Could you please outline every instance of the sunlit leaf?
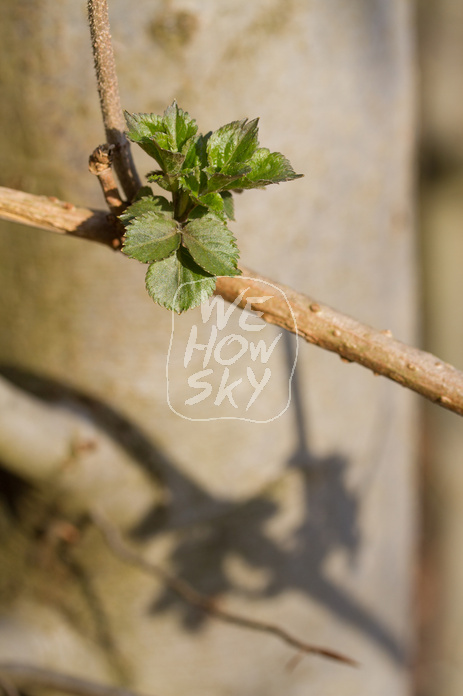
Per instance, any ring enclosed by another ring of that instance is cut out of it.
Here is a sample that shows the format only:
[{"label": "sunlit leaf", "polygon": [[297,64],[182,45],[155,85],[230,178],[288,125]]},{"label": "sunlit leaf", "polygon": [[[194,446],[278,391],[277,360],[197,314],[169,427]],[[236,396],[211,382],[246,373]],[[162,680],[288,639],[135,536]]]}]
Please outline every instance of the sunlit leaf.
[{"label": "sunlit leaf", "polygon": [[127,227],[123,249],[123,253],[142,262],[160,261],[173,253],[180,246],[181,236],[176,221],[161,214],[153,212],[147,212],[132,220]]},{"label": "sunlit leaf", "polygon": [[229,165],[245,162],[250,159],[258,146],[258,140],[257,136],[258,128],[258,118],[251,121],[245,119],[241,121],[234,121],[220,128],[211,135],[207,144],[207,150],[209,163],[218,171],[223,171],[228,174]]},{"label": "sunlit leaf", "polygon": [[151,194],[140,198],[133,203],[119,216],[124,225],[128,225],[133,219],[145,213],[152,212],[157,214],[172,215],[173,208],[171,203],[167,199],[162,196],[155,196]]},{"label": "sunlit leaf", "polygon": [[184,227],[182,233],[182,243],[187,247],[196,263],[208,272],[217,276],[225,275],[231,276],[240,274],[237,264],[239,253],[234,236],[219,218],[208,214],[200,218],[190,220]]},{"label": "sunlit leaf", "polygon": [[161,261],[153,263],[149,266],[146,276],[146,286],[149,294],[155,302],[168,309],[180,313],[188,309],[198,306],[213,294],[216,283],[216,278],[208,274],[195,263],[188,251],[184,248],[180,247],[174,254]]}]

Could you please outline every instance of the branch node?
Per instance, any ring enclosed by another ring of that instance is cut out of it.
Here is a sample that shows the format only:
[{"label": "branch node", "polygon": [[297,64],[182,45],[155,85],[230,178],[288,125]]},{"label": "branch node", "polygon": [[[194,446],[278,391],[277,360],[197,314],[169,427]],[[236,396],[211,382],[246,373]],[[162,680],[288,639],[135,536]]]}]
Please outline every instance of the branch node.
[{"label": "branch node", "polygon": [[111,212],[116,215],[120,214],[124,208],[125,204],[121,197],[113,174],[112,167],[113,157],[116,146],[105,144],[97,147],[89,157],[89,171],[93,174],[98,177],[106,202]]}]

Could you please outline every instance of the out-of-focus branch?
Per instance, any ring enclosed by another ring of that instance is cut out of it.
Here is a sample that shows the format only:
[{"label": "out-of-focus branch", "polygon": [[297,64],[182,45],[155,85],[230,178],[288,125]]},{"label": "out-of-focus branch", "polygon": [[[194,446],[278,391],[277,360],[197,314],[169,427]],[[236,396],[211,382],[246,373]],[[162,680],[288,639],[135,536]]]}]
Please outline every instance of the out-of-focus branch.
[{"label": "out-of-focus branch", "polygon": [[359,666],[356,661],[336,651],[306,643],[296,638],[279,626],[251,619],[222,609],[215,604],[213,600],[199,593],[188,583],[184,580],[171,575],[159,566],[148,561],[127,545],[116,527],[100,514],[95,511],[91,513],[91,518],[102,534],[112,552],[123,561],[162,581],[169,589],[185,602],[219,620],[244,628],[273,635],[292,647],[303,653],[314,654],[353,666]]},{"label": "out-of-focus branch", "polygon": [[[443,407],[463,416],[463,373],[431,354],[409,346],[395,339],[387,329],[379,331],[339,312],[307,296],[260,276],[242,267],[243,276],[217,278],[217,293],[232,303],[243,293],[241,305],[245,305],[247,297],[260,298],[269,295],[269,282],[285,293],[290,306],[280,293],[265,302],[255,302],[250,305],[259,312],[264,312],[263,319],[297,334],[309,342],[336,353],[349,362],[355,362],[412,390]],[[119,248],[121,231],[116,219],[102,212],[79,208],[60,201],[0,187],[0,218],[100,242],[114,248]]]},{"label": "out-of-focus branch", "polygon": [[0,693],[3,692],[5,696],[20,696],[19,692],[12,680],[5,675],[0,673]]},{"label": "out-of-focus branch", "polygon": [[107,0],[88,0],[87,6],[89,23],[101,110],[108,144],[115,144],[114,162],[117,175],[128,200],[132,200],[141,185],[130,151],[130,146],[124,132],[125,124],[121,106],[115,62],[110,33]]},{"label": "out-of-focus branch", "polygon": [[0,687],[4,683],[12,686],[16,693],[23,690],[46,689],[57,691],[75,696],[140,696],[140,694],[123,688],[103,685],[46,669],[36,667],[21,663],[12,662],[0,663]]},{"label": "out-of-focus branch", "polygon": [[[122,526],[135,524],[142,510],[148,510],[161,493],[159,487],[154,486],[143,469],[135,465],[137,455],[119,444],[92,416],[92,411],[77,401],[61,400],[46,402],[15,386],[0,375],[0,459],[2,466],[32,484],[45,484],[51,495],[56,493],[61,499],[72,498],[72,515],[84,514],[89,507],[98,504],[105,513],[118,519]],[[125,483],[121,489],[120,480]]]}]

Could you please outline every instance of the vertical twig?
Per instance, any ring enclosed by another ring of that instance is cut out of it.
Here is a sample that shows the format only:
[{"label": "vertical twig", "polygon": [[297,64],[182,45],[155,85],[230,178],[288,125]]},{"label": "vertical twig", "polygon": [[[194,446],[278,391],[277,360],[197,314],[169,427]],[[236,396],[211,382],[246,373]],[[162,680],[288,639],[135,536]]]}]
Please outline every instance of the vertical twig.
[{"label": "vertical twig", "polygon": [[121,106],[115,62],[110,33],[107,0],[88,0],[87,6],[89,23],[101,110],[108,144],[115,146],[114,159],[114,167],[125,194],[131,201],[141,185],[130,151],[130,146],[124,132],[125,124]]},{"label": "vertical twig", "polygon": [[115,145],[99,145],[90,156],[89,161],[89,171],[98,177],[106,202],[111,212],[115,215],[121,214],[125,206],[122,200],[116,183],[113,174],[112,167]]}]

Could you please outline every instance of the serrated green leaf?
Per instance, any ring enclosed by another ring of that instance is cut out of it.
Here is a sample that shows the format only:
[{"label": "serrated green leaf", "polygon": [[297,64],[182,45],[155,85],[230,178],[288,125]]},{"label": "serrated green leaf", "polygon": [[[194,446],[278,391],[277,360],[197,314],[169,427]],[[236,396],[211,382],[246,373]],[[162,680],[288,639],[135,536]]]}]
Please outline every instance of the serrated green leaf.
[{"label": "serrated green leaf", "polygon": [[227,228],[221,219],[208,214],[200,218],[192,219],[182,228],[182,242],[188,249],[196,263],[206,271],[216,276],[232,276],[240,274],[237,264],[239,253],[234,236]]},{"label": "serrated green leaf", "polygon": [[126,226],[135,218],[145,213],[152,212],[166,216],[172,216],[173,208],[172,204],[167,199],[162,196],[154,196],[148,186],[143,188],[150,190],[150,195],[146,195],[135,200],[119,217],[123,224]]},{"label": "serrated green leaf", "polygon": [[[235,121],[203,136],[197,134],[196,122],[174,102],[161,116],[150,114],[126,114],[129,138],[138,144],[159,163],[160,169],[150,173],[149,179],[172,193],[173,204],[161,196],[154,196],[151,190],[144,190],[120,218],[127,228],[124,253],[143,262],[151,262],[146,279],[148,291],[159,304],[179,312],[197,305],[214,291],[216,275],[238,275],[238,250],[233,236],[226,226],[227,217],[234,220],[233,198],[231,192],[251,188],[261,188],[269,184],[299,178],[284,155],[258,147],[258,119]],[[205,281],[199,290],[194,284],[181,286],[200,279]],[[177,298],[175,293],[180,288]]]},{"label": "serrated green leaf", "polygon": [[174,254],[161,261],[153,263],[149,266],[146,276],[146,286],[149,294],[155,302],[168,309],[180,313],[188,309],[198,306],[215,292],[216,278],[203,271],[194,261],[186,249],[180,247]]},{"label": "serrated green leaf", "polygon": [[185,191],[191,194],[192,196],[197,198],[199,195],[201,187],[201,171],[191,171],[184,174],[183,171],[181,176],[179,176],[179,183],[181,188]]},{"label": "serrated green leaf", "polygon": [[205,208],[219,216],[225,222],[227,218],[224,206],[224,200],[218,192],[200,193],[203,188],[199,180],[203,178],[206,182],[206,178],[202,172],[196,172],[185,176],[179,177],[179,182],[182,189],[188,193],[192,201],[193,201],[202,208]]},{"label": "serrated green leaf", "polygon": [[175,101],[165,111],[163,117],[148,113],[134,113],[124,112],[128,128],[128,137],[136,143],[147,139],[155,139],[161,147],[172,152],[183,153],[189,149],[191,142],[197,132],[197,125],[195,120],[190,117],[188,113],[179,108]]},{"label": "serrated green leaf", "polygon": [[211,135],[207,144],[207,152],[209,161],[216,171],[222,171],[228,174],[230,165],[245,162],[250,159],[258,146],[258,118],[251,121],[244,120],[240,121],[234,121],[220,128]]},{"label": "serrated green leaf", "polygon": [[149,172],[147,175],[148,182],[155,183],[160,187],[167,191],[171,192],[175,187],[175,177],[173,180],[168,177],[161,172],[163,171],[156,170],[158,171]]},{"label": "serrated green leaf", "polygon": [[158,163],[164,173],[175,178],[181,170],[186,156],[181,153],[172,152],[167,149],[160,146],[157,140],[153,138],[145,138],[136,140],[128,136],[132,141],[137,143],[140,147]]},{"label": "serrated green leaf", "polygon": [[202,195],[198,197],[198,201],[200,205],[207,208],[215,213],[224,219],[225,218],[224,205],[224,201],[221,195],[217,192],[213,192]]},{"label": "serrated green leaf", "polygon": [[228,172],[215,172],[212,167],[209,167],[204,170],[207,176],[207,183],[205,187],[205,192],[213,192],[235,188],[235,182],[239,181],[251,171],[251,167],[240,164],[233,164],[228,167]]},{"label": "serrated green leaf", "polygon": [[163,117],[144,113],[132,114],[125,112],[126,121],[128,126],[127,138],[138,144],[148,154],[156,160],[164,172],[173,177],[179,173],[185,160],[186,155],[194,145],[197,128],[196,122],[174,102],[164,113]]},{"label": "serrated green leaf", "polygon": [[165,132],[165,127],[161,118],[152,114],[131,114],[125,112],[126,121],[128,126],[127,137],[133,142],[137,143],[145,152],[156,160],[163,171],[170,176],[176,176],[181,169],[186,156],[179,151],[173,151],[169,149],[170,143],[169,135]]},{"label": "serrated green leaf", "polygon": [[137,142],[141,139],[152,137],[162,129],[162,117],[156,115],[151,113],[130,113],[124,110],[124,114],[128,129],[127,135],[133,142]]},{"label": "serrated green leaf", "polygon": [[158,145],[156,141],[153,140],[147,143],[143,143],[139,142],[139,145],[158,162],[163,172],[170,177],[176,177],[181,170],[186,156],[181,153],[171,151]]},{"label": "serrated green leaf", "polygon": [[207,190],[207,178],[206,174],[203,170],[207,165],[207,155],[206,146],[211,133],[209,133],[205,136],[199,135],[191,145],[186,157],[178,180],[181,187],[195,198]]},{"label": "serrated green leaf", "polygon": [[177,224],[172,218],[168,218],[161,214],[153,212],[149,212],[141,215],[130,222],[127,227],[123,249],[123,253],[142,262],[159,261],[167,257],[177,250],[181,241],[181,235]]},{"label": "serrated green leaf", "polygon": [[193,169],[197,168],[201,169],[206,167],[208,163],[207,156],[207,143],[212,133],[211,131],[205,135],[200,134],[191,140],[185,159],[184,165],[184,169]]},{"label": "serrated green leaf", "polygon": [[168,139],[168,148],[173,151],[181,152],[185,155],[188,150],[193,139],[197,132],[198,128],[195,120],[190,117],[188,113],[179,108],[175,100],[173,104],[166,109],[162,120]]},{"label": "serrated green leaf", "polygon": [[234,203],[233,194],[229,191],[225,191],[220,193],[223,200],[224,210],[225,215],[231,220],[233,221],[235,220],[234,213]]},{"label": "serrated green leaf", "polygon": [[267,148],[259,148],[253,155],[248,162],[252,170],[242,178],[234,183],[233,188],[246,189],[261,187],[274,183],[278,183],[300,178],[304,175],[295,173],[289,161],[281,153],[275,152],[271,153]]},{"label": "serrated green leaf", "polygon": [[161,148],[158,148],[158,156],[157,160],[164,172],[171,177],[176,177],[181,170],[185,159],[185,155]]}]

